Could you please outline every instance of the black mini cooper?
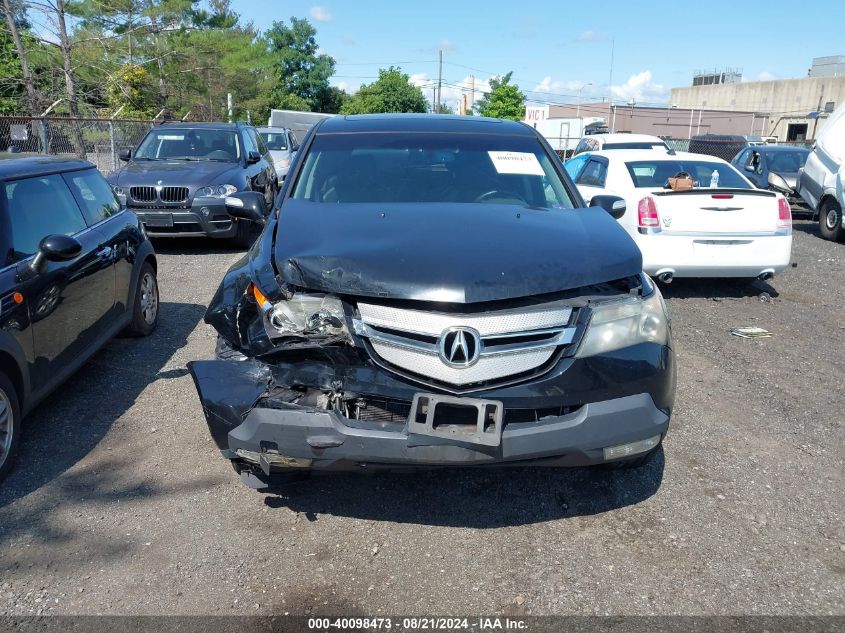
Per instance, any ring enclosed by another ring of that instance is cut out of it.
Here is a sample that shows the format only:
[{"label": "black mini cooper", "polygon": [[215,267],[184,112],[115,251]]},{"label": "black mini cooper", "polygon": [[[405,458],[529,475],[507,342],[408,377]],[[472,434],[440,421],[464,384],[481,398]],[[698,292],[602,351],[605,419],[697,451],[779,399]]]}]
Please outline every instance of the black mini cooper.
[{"label": "black mini cooper", "polygon": [[149,335],[157,325],[159,300],[154,250],[134,214],[122,208],[109,185],[91,162],[15,154],[0,154],[0,301],[0,480],[9,471],[19,438],[22,417],[121,330],[132,336]]}]

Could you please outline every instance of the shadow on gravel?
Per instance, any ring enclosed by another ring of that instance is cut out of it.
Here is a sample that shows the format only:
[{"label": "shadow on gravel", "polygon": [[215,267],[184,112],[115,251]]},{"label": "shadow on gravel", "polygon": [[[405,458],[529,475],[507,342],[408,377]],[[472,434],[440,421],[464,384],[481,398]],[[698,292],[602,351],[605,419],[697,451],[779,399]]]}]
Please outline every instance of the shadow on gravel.
[{"label": "shadow on gravel", "polygon": [[572,517],[598,514],[642,502],[655,494],[661,485],[664,468],[664,456],[662,447],[648,465],[638,469],[613,471],[599,468],[556,469],[546,468],[437,470],[414,473],[378,473],[371,475],[346,474],[318,475],[307,481],[281,488],[265,498],[265,504],[272,508],[285,507],[304,514],[309,521],[319,521],[321,514],[361,519],[437,526],[488,529],[537,523]]},{"label": "shadow on gravel", "polygon": [[157,254],[172,255],[200,255],[245,253],[246,249],[235,247],[230,240],[224,239],[202,238],[150,238]]},{"label": "shadow on gravel", "polygon": [[799,222],[793,221],[793,230],[802,232],[813,236],[822,239],[820,232],[818,221],[809,221]]},{"label": "shadow on gravel", "polygon": [[756,297],[766,292],[772,299],[780,294],[770,283],[754,279],[721,279],[699,278],[682,278],[674,280],[671,284],[658,284],[665,299],[711,298],[715,300],[737,298]]},{"label": "shadow on gravel", "polygon": [[[185,303],[162,302],[160,321],[156,330],[150,337],[137,339],[121,338],[112,340],[67,381],[32,411],[23,422],[22,436],[15,467],[0,487],[0,509],[38,489],[59,476],[86,456],[103,438],[117,419],[134,404],[141,392],[157,378],[168,379],[182,374],[177,370],[161,371],[176,351],[187,343],[187,339],[204,314],[205,306]],[[105,476],[98,482],[85,470],[64,476],[60,486],[65,495],[61,499],[62,503],[73,503],[75,498],[94,498],[103,493],[102,486],[111,485],[109,494],[117,497],[148,496],[150,491],[136,485],[122,490],[113,490],[115,481],[107,475],[116,475],[98,464],[97,468]],[[7,533],[0,526],[0,543]],[[114,464],[115,468],[126,468],[126,464]]]}]

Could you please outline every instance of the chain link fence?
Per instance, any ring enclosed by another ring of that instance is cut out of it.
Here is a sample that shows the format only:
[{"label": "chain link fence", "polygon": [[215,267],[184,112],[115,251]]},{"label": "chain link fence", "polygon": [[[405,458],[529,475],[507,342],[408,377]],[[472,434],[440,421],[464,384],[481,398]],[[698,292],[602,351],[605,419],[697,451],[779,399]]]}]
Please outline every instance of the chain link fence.
[{"label": "chain link fence", "polygon": [[73,156],[91,161],[104,175],[119,168],[118,152],[125,147],[134,148],[154,125],[152,121],[118,119],[112,120],[57,117],[0,117],[0,151],[40,153],[61,156]]}]

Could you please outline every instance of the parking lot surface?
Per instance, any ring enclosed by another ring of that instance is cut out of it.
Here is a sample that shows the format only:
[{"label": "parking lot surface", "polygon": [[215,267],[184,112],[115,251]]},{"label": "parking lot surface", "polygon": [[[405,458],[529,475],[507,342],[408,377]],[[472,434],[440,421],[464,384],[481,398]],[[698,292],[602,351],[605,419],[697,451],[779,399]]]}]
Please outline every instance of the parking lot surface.
[{"label": "parking lot surface", "polygon": [[[201,321],[204,310],[226,269],[242,254],[206,241],[158,242],[162,313],[158,331],[148,340],[115,339],[27,418],[17,468],[0,487],[0,612],[19,614],[443,614],[845,614],[845,436],[843,426],[845,359],[845,245],[820,240],[814,224],[796,221],[792,268],[768,284],[678,280],[663,289],[672,314],[679,373],[677,406],[663,452],[646,469],[614,472],[599,469],[460,471],[318,477],[270,496],[245,488],[211,443],[186,362],[212,356],[217,334]],[[735,326],[760,326],[772,332],[772,338],[740,339],[728,333]]]}]

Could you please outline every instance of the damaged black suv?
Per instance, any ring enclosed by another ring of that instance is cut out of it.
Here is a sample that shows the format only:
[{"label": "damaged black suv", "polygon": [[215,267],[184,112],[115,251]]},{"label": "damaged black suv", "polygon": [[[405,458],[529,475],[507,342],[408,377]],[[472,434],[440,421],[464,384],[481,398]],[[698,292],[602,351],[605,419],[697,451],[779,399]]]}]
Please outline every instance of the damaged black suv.
[{"label": "damaged black suv", "polygon": [[[675,389],[675,367],[668,312],[659,291],[642,272],[641,253],[615,219],[626,211],[622,199],[597,195],[588,209],[546,142],[533,129],[518,123],[483,118],[415,115],[373,115],[330,118],[316,125],[306,137],[257,243],[227,274],[204,318],[219,331],[218,359],[190,364],[213,439],[248,485],[265,489],[310,469],[338,470],[489,465],[576,466],[605,463],[639,466],[655,453],[668,429]],[[264,203],[256,194],[240,193],[225,201],[232,216],[262,221]]]}]

